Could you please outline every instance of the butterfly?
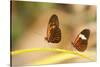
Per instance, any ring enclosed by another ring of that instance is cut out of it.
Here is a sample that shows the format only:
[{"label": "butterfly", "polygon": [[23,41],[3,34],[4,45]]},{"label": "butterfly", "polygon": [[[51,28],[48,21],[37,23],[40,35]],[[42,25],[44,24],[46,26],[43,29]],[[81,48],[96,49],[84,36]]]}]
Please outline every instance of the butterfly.
[{"label": "butterfly", "polygon": [[45,40],[49,41],[47,42],[50,43],[59,43],[61,40],[61,31],[59,27],[59,20],[57,15],[53,14],[50,19],[48,24],[47,31],[47,37],[46,35]]},{"label": "butterfly", "polygon": [[90,35],[90,30],[89,29],[86,29],[82,30],[76,38],[74,42],[72,42],[72,44],[78,51],[82,52],[86,50],[88,44],[88,40]]}]

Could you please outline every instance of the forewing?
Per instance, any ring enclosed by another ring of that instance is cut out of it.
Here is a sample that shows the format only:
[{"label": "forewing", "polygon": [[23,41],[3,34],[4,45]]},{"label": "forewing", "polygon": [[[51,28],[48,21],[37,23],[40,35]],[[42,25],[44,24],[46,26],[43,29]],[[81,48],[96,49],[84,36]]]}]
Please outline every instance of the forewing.
[{"label": "forewing", "polygon": [[53,15],[52,15],[49,21],[49,23],[47,29],[47,37],[45,39],[49,42],[53,43],[57,43],[60,42],[61,38],[61,31],[59,27],[59,22],[58,18],[55,14]]},{"label": "forewing", "polygon": [[84,29],[84,30],[80,32],[78,36],[76,38],[74,42],[72,43],[75,48],[79,51],[85,51],[87,47],[88,43],[88,41],[90,34],[90,30],[88,29]]}]

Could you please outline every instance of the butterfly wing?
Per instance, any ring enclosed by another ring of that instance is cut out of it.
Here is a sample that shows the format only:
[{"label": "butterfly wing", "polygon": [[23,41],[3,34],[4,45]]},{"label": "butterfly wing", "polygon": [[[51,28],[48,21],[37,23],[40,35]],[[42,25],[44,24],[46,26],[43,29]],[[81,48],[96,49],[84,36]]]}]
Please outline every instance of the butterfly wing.
[{"label": "butterfly wing", "polygon": [[49,26],[47,27],[51,26],[49,27],[55,26],[59,27],[59,23],[58,16],[54,14],[55,15],[52,15],[49,21],[49,25],[48,23]]},{"label": "butterfly wing", "polygon": [[49,42],[53,43],[57,43],[60,42],[61,38],[61,31],[59,27],[59,21],[57,16],[56,15],[52,15],[54,16],[50,16],[52,17],[50,18],[47,30],[47,37],[45,39]]},{"label": "butterfly wing", "polygon": [[53,27],[50,31],[50,34],[48,40],[48,42],[56,43],[60,42],[61,38],[61,30],[60,29],[56,27],[56,28],[53,29]]},{"label": "butterfly wing", "polygon": [[81,51],[81,52],[86,50],[87,46],[90,33],[90,30],[88,29],[84,29],[77,37],[73,43],[72,43],[75,48],[79,51]]},{"label": "butterfly wing", "polygon": [[73,43],[73,45],[77,50],[82,52],[86,50],[88,42],[87,40],[82,40],[81,38],[75,43]]}]

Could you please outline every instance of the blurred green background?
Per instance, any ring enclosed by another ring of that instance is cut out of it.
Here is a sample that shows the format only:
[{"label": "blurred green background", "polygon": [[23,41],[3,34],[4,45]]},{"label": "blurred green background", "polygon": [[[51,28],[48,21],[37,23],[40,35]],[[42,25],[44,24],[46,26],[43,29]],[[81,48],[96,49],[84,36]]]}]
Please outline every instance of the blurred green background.
[{"label": "blurred green background", "polygon": [[[64,4],[54,3],[38,2],[34,2],[16,1],[12,1],[12,33],[12,48],[10,49],[15,50],[23,49],[34,48],[43,48],[47,47],[52,48],[57,48],[70,50],[74,50],[76,51],[71,44],[71,43],[79,33],[79,32],[85,28],[89,28],[91,31],[91,33],[87,50],[85,51],[94,51],[94,54],[93,54],[96,58],[96,6],[94,5],[89,5],[71,4]],[[60,27],[62,34],[62,39],[60,43],[56,44],[47,43],[47,42],[44,38],[46,37],[47,27],[50,17],[54,14],[58,15]],[[23,64],[26,63],[22,61],[28,60],[26,61],[28,62],[33,60],[35,61],[50,55],[54,55],[56,53],[52,53],[53,52],[49,53],[43,53],[37,54],[39,53],[32,55],[34,59],[30,58],[26,59],[26,57],[21,56],[15,57],[11,60],[13,60],[13,64]],[[25,56],[29,57],[31,54]],[[19,61],[20,59],[20,62],[18,62]],[[17,61],[17,63],[15,62]],[[40,55],[42,56],[39,56]],[[23,60],[24,59],[26,60]]]}]

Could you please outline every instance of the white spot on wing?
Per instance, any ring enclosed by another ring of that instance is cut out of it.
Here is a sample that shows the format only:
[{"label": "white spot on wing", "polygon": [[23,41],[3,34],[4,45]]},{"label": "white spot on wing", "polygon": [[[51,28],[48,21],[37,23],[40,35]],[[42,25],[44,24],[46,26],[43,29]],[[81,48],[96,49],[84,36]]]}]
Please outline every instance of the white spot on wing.
[{"label": "white spot on wing", "polygon": [[51,27],[54,29],[55,27],[56,26]]},{"label": "white spot on wing", "polygon": [[82,34],[79,35],[79,36],[81,39],[86,40],[87,38]]}]

